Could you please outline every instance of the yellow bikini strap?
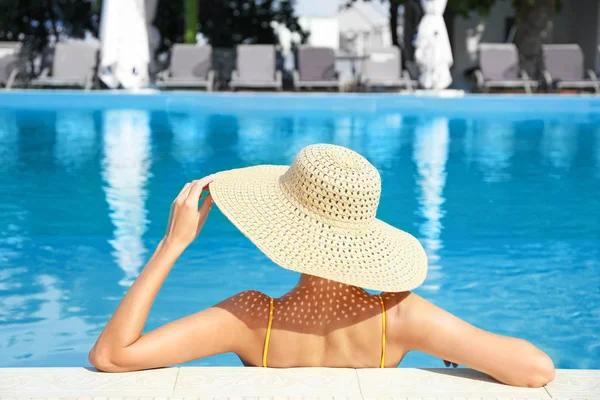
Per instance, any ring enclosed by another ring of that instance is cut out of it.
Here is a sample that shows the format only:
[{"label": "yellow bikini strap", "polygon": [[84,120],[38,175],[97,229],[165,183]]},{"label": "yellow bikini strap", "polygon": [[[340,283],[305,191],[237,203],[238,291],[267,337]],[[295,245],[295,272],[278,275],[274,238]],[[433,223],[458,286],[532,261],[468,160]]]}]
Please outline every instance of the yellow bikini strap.
[{"label": "yellow bikini strap", "polygon": [[385,367],[385,363],[386,341],[386,314],[384,302],[382,297],[380,293],[379,295],[378,295],[381,306],[382,312],[382,346],[381,361],[380,368],[384,368]]},{"label": "yellow bikini strap", "polygon": [[269,317],[264,346],[263,353],[263,367],[267,367],[267,359],[269,343],[273,318],[274,300],[273,298],[270,298],[269,313]]}]

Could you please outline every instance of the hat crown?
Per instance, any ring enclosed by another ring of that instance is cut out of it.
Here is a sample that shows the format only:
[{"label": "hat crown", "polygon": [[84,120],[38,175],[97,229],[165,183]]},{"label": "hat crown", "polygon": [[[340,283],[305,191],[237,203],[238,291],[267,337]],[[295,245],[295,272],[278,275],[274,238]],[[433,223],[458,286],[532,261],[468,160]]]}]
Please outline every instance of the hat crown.
[{"label": "hat crown", "polygon": [[332,225],[349,227],[356,226],[360,228],[375,218],[381,191],[381,183],[379,174],[375,167],[359,154],[346,148],[338,146],[325,144],[307,146],[299,153],[291,167],[280,179],[280,187],[290,201]]}]

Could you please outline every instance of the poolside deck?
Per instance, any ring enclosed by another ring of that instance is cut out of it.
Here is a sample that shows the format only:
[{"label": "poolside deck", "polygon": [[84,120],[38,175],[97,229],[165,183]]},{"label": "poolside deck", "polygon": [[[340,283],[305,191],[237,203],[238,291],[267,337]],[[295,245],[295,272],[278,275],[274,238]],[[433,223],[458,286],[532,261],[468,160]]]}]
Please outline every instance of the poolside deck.
[{"label": "poolside deck", "polygon": [[600,370],[559,370],[555,381],[544,388],[534,389],[508,387],[498,383],[484,375],[467,369],[376,369],[362,370],[313,368],[283,369],[200,367],[182,367],[130,373],[114,374],[99,373],[87,368],[0,368],[0,399],[51,398],[56,399],[95,398],[103,400],[167,398],[192,399],[308,399],[453,399],[600,399]]}]

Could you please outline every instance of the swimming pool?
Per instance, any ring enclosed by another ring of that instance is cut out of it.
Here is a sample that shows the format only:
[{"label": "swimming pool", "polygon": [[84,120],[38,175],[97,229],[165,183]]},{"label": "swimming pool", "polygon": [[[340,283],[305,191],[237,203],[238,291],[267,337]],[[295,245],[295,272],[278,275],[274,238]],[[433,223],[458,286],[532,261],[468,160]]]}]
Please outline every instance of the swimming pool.
[{"label": "swimming pool", "polygon": [[[347,146],[364,154],[381,172],[383,189],[378,217],[419,237],[428,252],[431,272],[418,293],[479,327],[525,338],[549,353],[559,368],[600,368],[600,97],[545,97],[477,96],[454,99],[383,95],[121,94],[60,92],[19,92],[0,94],[0,366],[87,366],[87,353],[117,304],[162,236],[171,201],[185,182],[222,169],[265,163],[290,164],[299,148],[311,143],[326,142]],[[295,283],[298,275],[274,266],[215,209],[200,236],[173,268],[151,311],[147,330],[197,311],[245,289],[254,288],[278,297]],[[400,366],[442,367],[442,361],[420,354],[409,354]],[[232,354],[191,362],[195,365],[242,365]]]}]

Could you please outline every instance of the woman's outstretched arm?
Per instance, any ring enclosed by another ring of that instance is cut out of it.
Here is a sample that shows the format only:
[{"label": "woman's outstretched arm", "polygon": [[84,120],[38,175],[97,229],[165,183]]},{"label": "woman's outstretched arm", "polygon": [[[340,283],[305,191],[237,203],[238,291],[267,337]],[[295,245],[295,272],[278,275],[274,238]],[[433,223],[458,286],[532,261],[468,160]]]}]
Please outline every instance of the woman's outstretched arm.
[{"label": "woman's outstretched arm", "polygon": [[471,325],[414,294],[407,296],[402,318],[405,325],[404,335],[410,349],[425,352],[432,355],[485,373],[506,384],[527,387],[541,387],[552,381],[555,375],[553,361],[543,352],[525,340],[491,333]]},{"label": "woman's outstretched arm", "polygon": [[145,267],[127,293],[106,326],[89,354],[89,361],[100,370],[111,372],[127,371],[167,366],[214,354],[236,350],[236,336],[232,333],[243,329],[243,324],[229,312],[215,307],[170,323],[142,336],[142,332],[152,304],[160,288],[175,262],[187,246],[196,238],[204,223],[212,204],[212,197],[207,194],[199,210],[198,205],[203,189],[214,179],[210,176],[186,185],[172,204],[166,235]]}]

